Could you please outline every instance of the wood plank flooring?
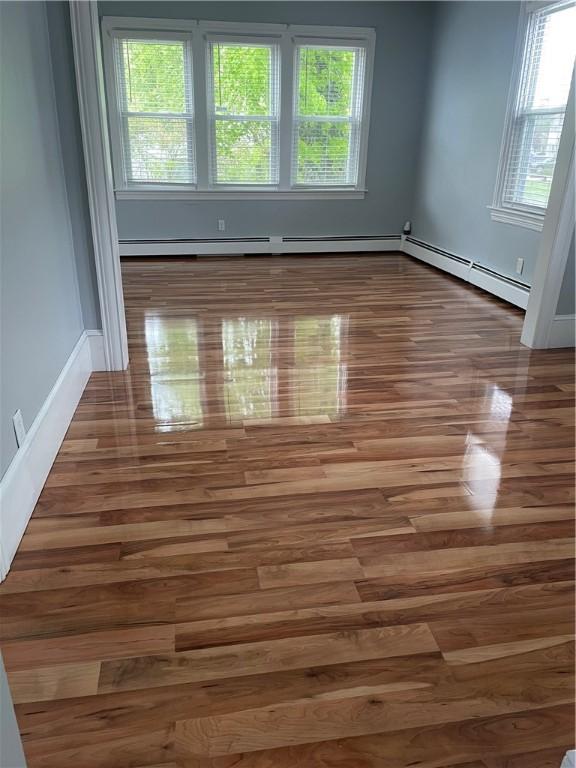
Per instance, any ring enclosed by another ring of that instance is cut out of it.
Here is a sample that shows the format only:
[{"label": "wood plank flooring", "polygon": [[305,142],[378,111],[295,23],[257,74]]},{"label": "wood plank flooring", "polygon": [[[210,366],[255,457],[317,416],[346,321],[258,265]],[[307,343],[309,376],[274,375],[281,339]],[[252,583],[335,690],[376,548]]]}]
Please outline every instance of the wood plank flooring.
[{"label": "wood plank flooring", "polygon": [[2,649],[30,768],[558,768],[565,750],[573,747],[574,553],[574,371],[569,350],[531,351],[518,343],[523,313],[473,288],[400,254],[377,255],[152,261],[126,261],[123,266],[131,364],[128,372],[92,375],[0,595]]}]

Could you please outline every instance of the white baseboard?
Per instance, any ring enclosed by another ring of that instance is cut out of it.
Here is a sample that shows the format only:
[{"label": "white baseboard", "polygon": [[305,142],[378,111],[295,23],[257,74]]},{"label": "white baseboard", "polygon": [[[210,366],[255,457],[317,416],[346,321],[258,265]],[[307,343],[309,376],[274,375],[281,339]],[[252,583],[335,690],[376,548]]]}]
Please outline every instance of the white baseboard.
[{"label": "white baseboard", "polygon": [[469,272],[468,281],[472,284],[522,309],[526,309],[530,292],[528,287],[523,287],[516,285],[505,277],[495,274],[483,271],[478,265],[473,264]]},{"label": "white baseboard", "polygon": [[331,240],[314,239],[302,240],[282,240],[280,251],[276,249],[276,244],[271,243],[271,251],[275,253],[286,254],[309,253],[374,252],[384,252],[399,251],[401,247],[401,238],[399,235],[379,238],[340,240],[335,239]]},{"label": "white baseboard", "polygon": [[402,251],[411,256],[449,273],[521,308],[526,309],[529,295],[529,288],[482,266],[465,257],[445,251],[436,246],[420,241],[416,242],[412,239],[402,237]]},{"label": "white baseboard", "polygon": [[103,334],[102,330],[87,330],[85,333],[89,340],[93,371],[103,371],[107,370],[106,365],[104,346]]},{"label": "white baseboard", "polygon": [[552,323],[549,334],[548,343],[548,348],[553,348],[576,347],[576,315],[556,315]]},{"label": "white baseboard", "polygon": [[381,251],[399,251],[401,246],[401,239],[399,235],[388,235],[379,237],[341,239],[337,238],[298,238],[266,237],[260,238],[218,239],[198,241],[192,240],[172,240],[120,241],[120,256],[179,256],[263,254],[278,255],[296,253],[376,252]]},{"label": "white baseboard", "polygon": [[471,263],[469,260],[454,254],[452,258],[449,258],[434,247],[425,247],[410,241],[403,237],[402,240],[402,251],[408,255],[467,281]]},{"label": "white baseboard", "polygon": [[44,403],[27,433],[24,441],[18,450],[0,483],[0,580],[5,578],[52,465],[92,370],[101,370],[103,359],[102,331],[83,332]]}]

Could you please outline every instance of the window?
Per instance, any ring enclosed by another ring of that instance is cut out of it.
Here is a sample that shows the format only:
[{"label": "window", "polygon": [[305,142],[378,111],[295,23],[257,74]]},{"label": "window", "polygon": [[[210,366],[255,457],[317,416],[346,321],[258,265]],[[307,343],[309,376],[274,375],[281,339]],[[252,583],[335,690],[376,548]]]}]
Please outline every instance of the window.
[{"label": "window", "polygon": [[292,177],[295,184],[312,185],[355,185],[357,179],[362,112],[362,87],[364,71],[363,49],[338,46],[298,45],[296,50],[297,78],[295,105],[293,162]]},{"label": "window", "polygon": [[211,127],[211,179],[214,184],[278,184],[279,79],[278,50],[277,45],[259,45],[214,41],[209,44],[210,77],[209,108]]},{"label": "window", "polygon": [[119,131],[122,147],[123,176],[127,183],[136,184],[159,183],[186,184],[196,182],[191,59],[189,45],[185,40],[124,38],[115,40],[115,57],[118,92]]},{"label": "window", "polygon": [[515,98],[510,110],[499,172],[492,216],[496,219],[540,229],[548,202],[570,84],[576,46],[576,3],[562,2],[540,6],[528,12],[525,22],[520,67],[515,86]]},{"label": "window", "polygon": [[103,19],[103,45],[115,188],[118,197],[189,197],[282,195],[307,197],[326,196],[363,196],[364,190],[374,32],[363,28],[319,28],[121,18]]}]

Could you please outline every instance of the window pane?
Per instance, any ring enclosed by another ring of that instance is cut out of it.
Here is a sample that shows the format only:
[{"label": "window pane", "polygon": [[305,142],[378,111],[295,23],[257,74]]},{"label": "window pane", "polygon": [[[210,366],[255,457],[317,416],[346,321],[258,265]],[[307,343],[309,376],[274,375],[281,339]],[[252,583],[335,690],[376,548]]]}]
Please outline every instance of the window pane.
[{"label": "window pane", "polygon": [[351,125],[347,122],[303,121],[297,124],[296,143],[297,160],[296,179],[297,183],[311,185],[338,185],[355,183],[356,170],[351,168],[350,152],[351,146]]},{"label": "window pane", "polygon": [[563,114],[555,115],[534,115],[525,117],[521,122],[518,129],[519,135],[515,144],[519,148],[510,157],[510,190],[508,196],[511,202],[521,202],[527,205],[546,207],[550,191],[563,120]]},{"label": "window pane", "polygon": [[357,180],[363,89],[364,49],[325,45],[327,46],[299,46],[297,52],[297,90],[292,169],[293,183],[314,186],[347,186],[356,184]]},{"label": "window pane", "polygon": [[507,159],[503,193],[503,202],[513,206],[527,206],[545,209],[548,201],[564,117],[575,52],[576,5],[558,10],[547,8],[533,12],[527,32],[528,36],[522,70],[518,103],[514,118],[511,142]]},{"label": "window pane", "polygon": [[215,128],[216,136],[216,180],[220,183],[245,183],[268,184],[277,182],[277,178],[272,178],[272,165],[271,161],[272,143],[272,124],[268,121],[243,121],[217,120]]},{"label": "window pane", "polygon": [[533,108],[554,107],[563,107],[567,101],[576,45],[576,5],[556,12],[543,15],[538,29],[534,49],[534,57],[539,56],[539,60],[533,90],[529,95],[530,104]]},{"label": "window pane", "polygon": [[268,46],[255,46],[214,43],[212,47],[213,67],[214,106],[216,114],[244,116],[257,115],[271,115],[274,110],[272,102],[272,48]]},{"label": "window pane", "polygon": [[276,46],[234,43],[213,42],[210,47],[212,71],[213,122],[211,156],[211,174],[213,183],[234,184],[277,184],[279,172],[278,165],[278,96],[279,84]]},{"label": "window pane", "polygon": [[125,96],[126,110],[133,112],[163,112],[182,113],[187,111],[186,102],[185,65],[184,46],[183,42],[164,42],[123,40],[121,44],[122,48],[122,70],[124,78],[123,88]]},{"label": "window pane", "polygon": [[136,181],[184,183],[193,181],[193,157],[189,159],[187,119],[169,119],[138,117],[127,117],[128,142],[130,153],[130,166],[129,179]]},{"label": "window pane", "polygon": [[341,49],[300,47],[299,52],[298,109],[299,115],[351,116],[353,111],[353,81],[356,52],[352,50]]}]

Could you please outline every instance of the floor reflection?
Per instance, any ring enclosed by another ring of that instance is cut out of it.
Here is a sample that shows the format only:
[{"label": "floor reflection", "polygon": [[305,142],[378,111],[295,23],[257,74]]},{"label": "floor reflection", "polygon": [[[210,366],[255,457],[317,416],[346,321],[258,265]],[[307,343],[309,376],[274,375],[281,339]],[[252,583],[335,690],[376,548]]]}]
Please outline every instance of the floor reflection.
[{"label": "floor reflection", "polygon": [[512,411],[512,396],[495,384],[485,385],[485,394],[479,411],[487,421],[483,424],[485,429],[482,435],[475,434],[472,430],[468,432],[463,460],[463,472],[464,480],[471,493],[471,504],[478,512],[480,525],[490,527],[498,498],[502,474],[501,459],[507,444],[507,430]]},{"label": "floor reflection", "polygon": [[231,320],[223,320],[222,325],[223,375],[225,412],[230,422],[248,418],[270,418],[275,414],[278,403],[277,390],[277,367],[273,364],[274,352],[274,332],[276,328],[276,322],[269,319],[258,319],[238,318]]},{"label": "floor reflection", "polygon": [[150,374],[152,408],[154,417],[159,423],[159,429],[169,431],[179,428],[201,427],[203,423],[203,407],[202,402],[203,376],[200,366],[198,327],[197,319],[187,318],[165,318],[157,316],[146,316],[145,321],[145,335],[148,363]]},{"label": "floor reflection", "polygon": [[[280,416],[342,415],[346,409],[349,316],[336,314],[320,316],[241,317],[201,322],[197,319],[150,315],[145,318],[145,343],[150,376],[152,412],[160,430],[169,430],[212,425],[224,422],[230,424],[249,419],[272,420]],[[203,360],[210,360],[209,371],[204,369]]]},{"label": "floor reflection", "polygon": [[340,315],[327,317],[308,317],[296,318],[294,326],[293,409],[297,415],[337,415],[344,410],[346,401],[347,373],[343,343],[347,338],[348,328],[348,318]]}]

